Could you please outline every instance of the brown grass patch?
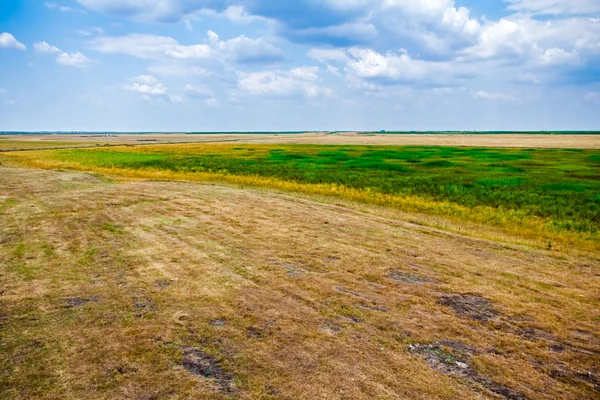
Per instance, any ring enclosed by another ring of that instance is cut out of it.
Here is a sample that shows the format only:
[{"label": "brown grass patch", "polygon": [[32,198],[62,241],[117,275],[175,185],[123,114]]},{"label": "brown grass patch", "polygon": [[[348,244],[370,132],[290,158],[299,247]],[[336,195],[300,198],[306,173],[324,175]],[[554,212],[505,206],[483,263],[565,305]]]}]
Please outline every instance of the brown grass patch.
[{"label": "brown grass patch", "polygon": [[[93,398],[98,399],[319,399],[422,398],[433,399],[510,398],[515,394],[532,399],[597,399],[600,352],[600,264],[598,254],[563,253],[469,237],[411,223],[406,214],[388,209],[346,203],[342,206],[273,192],[180,182],[112,182],[82,173],[0,168],[0,398],[17,399]],[[488,300],[472,307],[495,310],[492,318],[470,319],[439,303],[438,298],[454,298],[460,292]],[[469,374],[447,373],[433,366],[415,346],[444,353],[467,365]],[[402,284],[390,279],[391,271],[426,278],[429,282]],[[65,299],[98,299],[68,308]]]}]

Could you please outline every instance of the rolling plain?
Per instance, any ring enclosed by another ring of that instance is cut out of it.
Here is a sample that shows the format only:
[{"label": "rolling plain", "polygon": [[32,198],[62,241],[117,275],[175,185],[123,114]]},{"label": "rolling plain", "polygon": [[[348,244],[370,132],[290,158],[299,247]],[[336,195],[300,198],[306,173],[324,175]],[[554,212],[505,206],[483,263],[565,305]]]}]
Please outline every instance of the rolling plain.
[{"label": "rolling plain", "polygon": [[[280,137],[199,137],[216,143],[161,144],[105,147],[102,140],[87,148],[0,152],[0,399],[459,399],[596,399],[600,393],[600,155],[597,136],[532,135],[528,137],[441,135],[437,138],[388,136],[299,134]],[[31,139],[11,138],[11,148],[27,148]],[[60,146],[72,147],[71,140],[61,140]]]}]

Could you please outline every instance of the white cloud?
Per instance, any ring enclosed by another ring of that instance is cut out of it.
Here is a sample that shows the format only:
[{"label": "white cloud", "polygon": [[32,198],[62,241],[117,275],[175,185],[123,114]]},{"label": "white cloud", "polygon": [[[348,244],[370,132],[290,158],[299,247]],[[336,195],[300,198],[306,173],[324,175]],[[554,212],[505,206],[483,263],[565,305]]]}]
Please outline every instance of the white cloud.
[{"label": "white cloud", "polygon": [[514,96],[501,93],[492,93],[484,91],[478,91],[474,92],[470,92],[471,96],[475,99],[494,101],[511,102],[520,102],[519,98]]},{"label": "white cloud", "polygon": [[400,37],[420,44],[428,52],[439,54],[445,54],[455,48],[459,48],[474,41],[479,33],[481,26],[479,21],[471,17],[469,9],[465,7],[457,7],[454,0],[384,0],[382,6],[372,16],[374,23],[389,32],[385,37],[393,38],[392,43]]},{"label": "white cloud", "polygon": [[209,76],[210,72],[206,69],[194,65],[190,66],[176,62],[170,62],[168,63],[158,64],[149,66],[147,69],[150,73],[157,75],[172,76],[178,77],[197,76]]},{"label": "white cloud", "polygon": [[575,65],[580,64],[584,61],[579,54],[578,50],[574,50],[570,52],[560,48],[551,48],[544,51],[541,55],[539,61],[543,65],[547,66],[556,65]]},{"label": "white cloud", "polygon": [[233,22],[244,23],[249,23],[256,20],[264,20],[266,19],[256,16],[252,15],[247,12],[243,6],[233,5],[225,9],[221,14]]},{"label": "white cloud", "polygon": [[369,49],[352,48],[347,51],[350,57],[346,64],[345,70],[360,78],[376,81],[382,83],[424,83],[453,84],[452,80],[459,76],[465,76],[468,71],[466,66],[457,63],[427,61],[411,58],[404,50],[399,54],[390,52],[385,54],[381,54],[373,50]]},{"label": "white cloud", "polygon": [[130,79],[130,83],[123,86],[123,88],[128,91],[135,92],[142,95],[151,96],[162,95],[166,95],[168,91],[167,87],[158,81],[154,76],[148,75],[141,75]]},{"label": "white cloud", "polygon": [[36,52],[49,54],[58,53],[62,51],[58,48],[54,46],[50,45],[47,42],[44,41],[40,42],[34,43],[34,48]]},{"label": "white cloud", "polygon": [[332,95],[332,90],[318,85],[319,77],[319,67],[299,67],[291,70],[274,70],[270,71],[246,73],[240,72],[238,75],[238,88],[242,91],[249,94],[262,96],[285,97],[305,96],[306,97],[324,97]]},{"label": "white cloud", "polygon": [[218,50],[221,56],[227,60],[239,63],[256,63],[278,61],[283,59],[283,54],[280,49],[261,38],[257,39],[252,39],[243,35],[229,40],[218,42]]},{"label": "white cloud", "polygon": [[84,10],[72,8],[73,7],[63,6],[53,2],[44,2],[44,5],[49,9],[54,9],[58,10],[62,12],[75,12],[85,14],[87,13]]},{"label": "white cloud", "polygon": [[19,42],[12,34],[5,32],[0,34],[0,48],[14,48],[19,50],[23,50],[23,51],[27,49],[25,45]]},{"label": "white cloud", "polygon": [[511,10],[529,12],[540,14],[552,14],[556,15],[575,14],[591,14],[600,13],[600,2],[596,0],[503,0],[509,3],[507,8]]},{"label": "white cloud", "polygon": [[187,30],[191,32],[194,31],[194,28],[190,20],[189,19],[185,19],[184,22],[185,25]]},{"label": "white cloud", "polygon": [[207,59],[220,58],[224,60],[239,63],[253,63],[279,61],[284,57],[280,49],[261,38],[252,39],[243,35],[226,41],[221,41],[216,33],[208,31],[207,43],[192,45],[180,45],[177,40],[170,37],[141,34],[131,34],[119,37],[102,37],[89,42],[91,48],[102,53],[125,54],[144,59],[164,60],[169,59]]},{"label": "white cloud", "polygon": [[56,62],[61,65],[78,68],[84,68],[90,65],[93,61],[80,52],[72,53],[68,53],[63,51],[57,47],[51,45],[44,41],[40,42],[34,43],[34,48],[36,52],[44,54],[59,54],[56,58]]},{"label": "white cloud", "polygon": [[578,65],[583,63],[588,55],[600,54],[600,20],[589,18],[571,18],[548,21],[540,21],[527,17],[522,16],[513,18],[503,18],[496,22],[490,22],[483,27],[478,39],[478,43],[462,51],[463,55],[469,59],[495,59],[506,62],[518,62],[525,66],[538,67],[564,65]]},{"label": "white cloud", "polygon": [[56,58],[56,62],[61,65],[73,67],[78,68],[84,68],[93,62],[83,54],[79,52],[73,53],[69,53],[63,52]]},{"label": "white cloud", "polygon": [[326,70],[329,73],[335,76],[340,77],[342,76],[338,69],[338,68],[335,67],[331,65],[327,65]]},{"label": "white cloud", "polygon": [[184,59],[189,58],[207,58],[211,56],[212,50],[207,44],[201,44],[189,46],[181,45],[174,39],[170,37],[144,34],[129,34],[129,35],[118,37],[101,37],[89,42],[91,48],[102,53],[115,54],[123,54],[132,56],[143,59],[156,59],[156,60],[168,58]]}]

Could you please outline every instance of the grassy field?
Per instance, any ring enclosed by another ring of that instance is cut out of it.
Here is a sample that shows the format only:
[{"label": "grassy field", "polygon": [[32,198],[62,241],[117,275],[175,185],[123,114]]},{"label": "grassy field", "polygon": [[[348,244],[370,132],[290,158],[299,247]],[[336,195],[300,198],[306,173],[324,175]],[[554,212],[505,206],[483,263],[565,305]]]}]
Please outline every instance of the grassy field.
[{"label": "grassy field", "polygon": [[0,150],[21,149],[49,148],[54,147],[65,147],[77,145],[71,141],[34,141],[12,140],[0,140]]},{"label": "grassy field", "polygon": [[393,133],[327,132],[307,132],[303,133],[199,133],[195,134],[175,133],[152,133],[144,134],[116,133],[109,136],[98,134],[64,134],[58,135],[42,134],[0,135],[0,150],[3,142],[11,141],[16,142],[12,147],[29,148],[54,141],[63,142],[72,146],[104,144],[138,145],[151,142],[156,144],[179,143],[216,143],[233,142],[249,144],[303,144],[346,145],[443,146],[468,147],[513,148],[583,149],[600,150],[600,134],[584,134],[580,133],[566,134],[518,133]]},{"label": "grassy field", "polygon": [[[326,197],[229,185],[136,180],[120,182],[99,174],[7,167],[16,160],[3,157],[0,169],[0,399],[274,399],[597,399],[600,388],[600,261],[597,253],[552,250],[481,239],[490,229],[487,225],[463,226],[463,235],[415,223],[420,217],[391,208]],[[130,164],[125,171],[146,171],[143,163],[176,162],[175,146],[164,154],[134,153],[58,152],[22,155],[48,164],[57,157],[93,170],[100,161],[104,166]],[[262,148],[260,157],[276,165],[294,151]],[[296,150],[316,160],[335,158],[316,148]],[[587,153],[574,153],[572,163],[585,166]],[[390,171],[367,168],[371,177]],[[201,149],[218,154],[226,148]]]},{"label": "grassy field", "polygon": [[98,171],[137,177],[163,179],[217,180],[310,193],[331,195],[347,199],[392,206],[407,210],[497,226],[510,234],[542,240],[543,244],[552,247],[552,241],[574,242],[593,248],[598,248],[600,220],[600,151],[569,149],[508,149],[431,147],[279,145],[172,145],[126,148],[65,150],[39,153],[23,153],[13,157],[37,167],[56,167]]}]

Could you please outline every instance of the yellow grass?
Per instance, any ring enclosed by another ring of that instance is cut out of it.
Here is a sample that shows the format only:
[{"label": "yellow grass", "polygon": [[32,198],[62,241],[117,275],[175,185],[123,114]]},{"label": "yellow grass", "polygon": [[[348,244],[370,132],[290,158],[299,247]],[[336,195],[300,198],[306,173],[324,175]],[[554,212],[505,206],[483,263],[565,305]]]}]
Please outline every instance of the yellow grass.
[{"label": "yellow grass", "polygon": [[[135,181],[120,183],[84,173],[15,168],[0,167],[0,399],[494,399],[502,393],[537,399],[595,399],[600,355],[600,286],[598,280],[599,255],[566,253],[473,238],[411,223],[411,216],[391,208],[345,203],[344,207],[284,193],[212,184]],[[444,297],[470,293],[490,300],[491,318],[478,321],[443,304]],[[228,376],[229,392],[212,376],[196,376],[183,366],[190,347],[218,363]],[[467,364],[461,374],[453,360]],[[167,175],[153,177],[169,180],[182,177]]]},{"label": "yellow grass", "polygon": [[[326,132],[307,132],[302,134],[204,134],[192,135],[179,133],[171,134],[117,134],[112,137],[104,137],[100,134],[87,134],[59,135],[60,141],[68,142],[76,145],[94,143],[139,145],[145,141],[152,140],[160,143],[225,142],[279,144],[381,145],[420,145],[443,146],[492,147],[525,148],[563,148],[586,149],[600,149],[600,135],[568,135],[554,134],[550,135],[530,134],[459,134],[360,134],[353,132],[330,134]],[[17,141],[38,142],[57,140],[57,136],[27,134],[29,135],[12,135],[0,136],[0,141],[8,139]]]}]

